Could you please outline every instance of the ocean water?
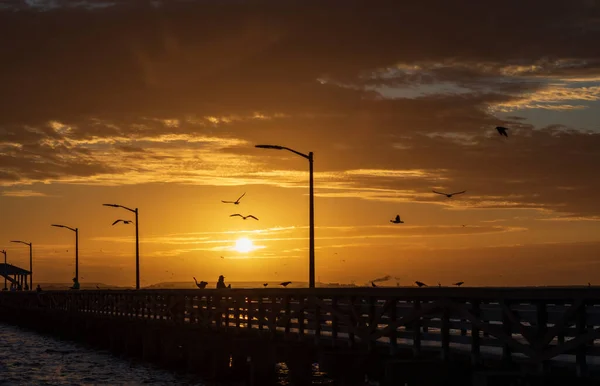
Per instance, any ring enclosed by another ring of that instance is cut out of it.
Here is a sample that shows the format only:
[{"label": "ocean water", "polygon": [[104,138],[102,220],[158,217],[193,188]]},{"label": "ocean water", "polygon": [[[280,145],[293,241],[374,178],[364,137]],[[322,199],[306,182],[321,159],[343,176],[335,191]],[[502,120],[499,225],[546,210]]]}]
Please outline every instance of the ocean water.
[{"label": "ocean water", "polygon": [[[121,358],[113,355],[107,351],[96,350],[73,342],[60,340],[12,325],[0,324],[0,385],[176,385],[221,386],[206,382],[194,375],[177,374],[143,362],[137,359]],[[277,378],[279,385],[291,385],[285,364],[278,364]],[[313,385],[328,385],[332,382],[314,366]]]}]

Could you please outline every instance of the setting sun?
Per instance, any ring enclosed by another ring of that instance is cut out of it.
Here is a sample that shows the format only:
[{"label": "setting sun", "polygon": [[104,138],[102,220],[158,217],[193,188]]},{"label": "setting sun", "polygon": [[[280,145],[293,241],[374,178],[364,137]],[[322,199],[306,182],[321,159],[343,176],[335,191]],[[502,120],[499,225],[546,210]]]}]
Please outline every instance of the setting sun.
[{"label": "setting sun", "polygon": [[242,253],[246,253],[254,249],[253,241],[249,239],[244,237],[237,240],[234,249],[239,252]]}]

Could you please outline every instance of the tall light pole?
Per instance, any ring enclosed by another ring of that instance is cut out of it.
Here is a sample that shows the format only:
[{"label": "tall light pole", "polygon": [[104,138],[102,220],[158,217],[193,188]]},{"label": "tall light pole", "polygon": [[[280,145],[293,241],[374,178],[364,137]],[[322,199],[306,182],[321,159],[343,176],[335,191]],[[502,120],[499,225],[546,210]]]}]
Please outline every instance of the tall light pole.
[{"label": "tall light pole", "polygon": [[308,160],[309,162],[309,288],[315,288],[315,265],[314,220],[314,193],[313,170],[313,152],[309,152],[308,154],[304,154],[295,150],[286,147],[275,145],[254,145],[258,148],[280,150],[286,150],[296,154]]},{"label": "tall light pole", "polygon": [[54,227],[65,228],[75,232],[75,276],[76,282],[79,282],[78,277],[79,279],[78,270],[78,228],[72,228],[64,225],[52,224],[50,225]]},{"label": "tall light pole", "polygon": [[121,205],[113,204],[103,204],[103,206],[107,206],[111,207],[122,208],[134,213],[135,213],[135,222],[136,244],[136,289],[139,290],[140,288],[140,284],[139,261],[139,243],[138,220],[138,208],[132,209]]},{"label": "tall light pole", "polygon": [[25,242],[23,241],[16,240],[14,241],[10,241],[14,243],[19,243],[24,244],[29,246],[30,256],[30,290],[34,289],[33,288],[33,283],[32,278],[33,274],[32,267],[32,243]]},{"label": "tall light pole", "polygon": [[4,254],[4,266],[5,272],[4,278],[5,276],[4,290],[7,290],[7,280],[6,276],[7,264],[7,254],[6,250],[2,250],[1,253]]}]

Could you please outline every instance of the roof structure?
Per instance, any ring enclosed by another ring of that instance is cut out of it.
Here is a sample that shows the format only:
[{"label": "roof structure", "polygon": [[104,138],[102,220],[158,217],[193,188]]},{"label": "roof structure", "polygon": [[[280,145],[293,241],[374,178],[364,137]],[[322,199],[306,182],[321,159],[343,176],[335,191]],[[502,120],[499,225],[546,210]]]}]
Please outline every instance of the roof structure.
[{"label": "roof structure", "polygon": [[24,275],[29,275],[30,273],[29,271],[13,265],[9,264],[0,263],[0,275],[3,276]]}]

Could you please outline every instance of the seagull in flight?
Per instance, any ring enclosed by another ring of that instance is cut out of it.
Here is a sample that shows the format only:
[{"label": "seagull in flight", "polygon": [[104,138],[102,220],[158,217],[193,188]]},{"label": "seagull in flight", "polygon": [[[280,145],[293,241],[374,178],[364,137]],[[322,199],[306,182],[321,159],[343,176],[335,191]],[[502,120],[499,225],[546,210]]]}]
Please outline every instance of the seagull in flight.
[{"label": "seagull in flight", "polygon": [[419,287],[427,286],[428,285],[424,283],[419,281],[415,281],[415,284]]},{"label": "seagull in flight", "polygon": [[451,198],[452,196],[465,193],[467,191],[463,191],[452,193],[446,193],[440,192],[433,190],[432,191],[432,192],[437,194],[444,195],[448,198]]},{"label": "seagull in flight", "polygon": [[119,219],[115,221],[111,224],[113,225],[118,224],[116,223],[123,222],[125,224],[129,224],[134,222],[130,220],[128,220]]},{"label": "seagull in flight", "polygon": [[246,192],[243,192],[245,193],[241,196],[235,201],[226,201],[222,200],[222,203],[231,203],[235,205],[239,205],[241,199],[245,196]]},{"label": "seagull in flight", "polygon": [[267,287],[268,285],[268,283],[264,283],[263,286],[263,287]]},{"label": "seagull in flight", "polygon": [[197,287],[201,289],[207,288],[206,287],[208,283],[204,281],[200,281],[202,282],[198,283],[195,277],[193,277],[193,278],[195,282]]},{"label": "seagull in flight", "polygon": [[400,219],[400,215],[397,215],[394,220],[390,220],[391,223],[400,224],[398,223],[403,223],[405,222]]},{"label": "seagull in flight", "polygon": [[509,129],[504,127],[498,126],[496,128],[497,132],[498,130],[499,135],[503,136],[508,137],[507,130]]},{"label": "seagull in flight", "polygon": [[463,284],[465,283],[462,281],[452,284],[459,287]]},{"label": "seagull in flight", "polygon": [[286,287],[293,282],[290,281],[288,281],[280,283],[281,286]]},{"label": "seagull in flight", "polygon": [[256,220],[260,220],[259,219],[252,215],[244,216],[240,214],[233,214],[229,216],[231,217],[238,216],[244,219],[245,221],[248,218],[252,218]]}]

